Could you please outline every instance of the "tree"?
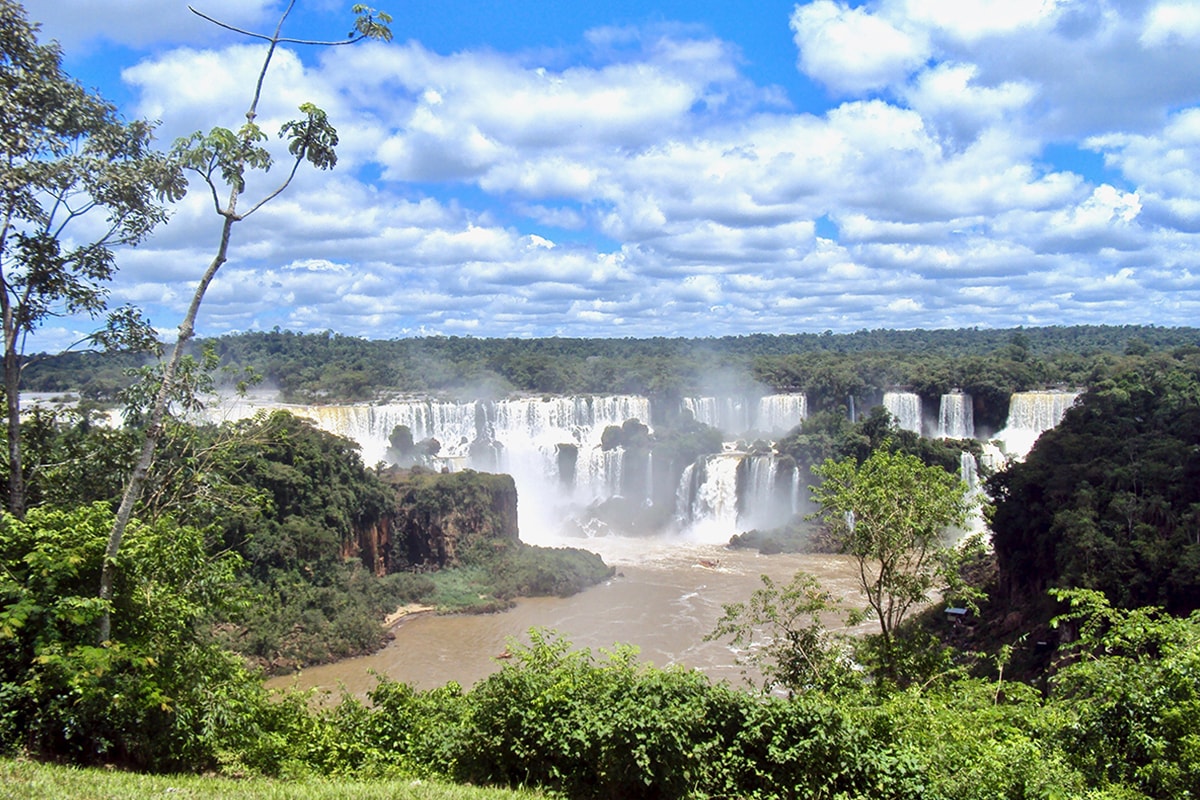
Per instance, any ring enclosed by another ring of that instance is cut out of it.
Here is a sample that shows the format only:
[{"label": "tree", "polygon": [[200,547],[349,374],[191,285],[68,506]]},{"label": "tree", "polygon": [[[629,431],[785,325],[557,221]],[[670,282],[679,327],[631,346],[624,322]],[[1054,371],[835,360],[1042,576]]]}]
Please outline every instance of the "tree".
[{"label": "tree", "polygon": [[966,485],[957,477],[940,468],[927,466],[914,456],[883,448],[876,450],[860,464],[853,459],[829,460],[813,470],[822,482],[813,489],[821,519],[857,563],[860,585],[880,625],[884,669],[891,672],[894,637],[898,626],[913,606],[926,600],[938,576],[940,542],[947,529],[964,525],[969,508]]},{"label": "tree", "polygon": [[731,646],[748,654],[745,660],[762,674],[765,694],[781,686],[790,694],[815,689],[833,690],[852,686],[856,680],[850,668],[844,635],[832,633],[822,618],[831,615],[843,616],[841,601],[823,588],[815,577],[799,571],[787,585],[779,586],[767,575],[760,576],[764,587],[753,592],[748,603],[726,604],[714,630],[705,637],[706,642],[729,637]]},{"label": "tree", "polygon": [[[143,121],[124,123],[113,106],[82,87],[62,70],[59,45],[37,43],[38,26],[29,22],[21,5],[7,0],[0,1],[0,193],[0,301],[9,458],[9,508],[18,519],[24,515],[26,502],[20,442],[20,393],[25,344],[29,335],[49,318],[69,314],[101,315],[107,302],[105,286],[116,270],[112,247],[137,244],[168,215],[163,203],[183,196],[182,173],[168,157],[151,149],[153,125]],[[150,332],[140,316],[127,307],[111,316],[108,329],[95,340],[109,345],[130,334],[145,344]]]},{"label": "tree", "polygon": [[[342,41],[309,41],[282,37],[283,27],[296,2],[292,0],[287,5],[272,35],[265,35],[234,28],[192,9],[195,14],[220,26],[268,44],[243,124],[236,131],[216,126],[209,133],[197,132],[176,142],[172,154],[208,188],[216,215],[222,220],[217,252],[200,278],[184,318],[179,327],[176,343],[164,368],[153,408],[149,415],[144,446],[126,485],[109,540],[101,576],[99,595],[105,601],[111,598],[116,555],[161,437],[169,405],[176,388],[176,376],[186,347],[194,335],[196,318],[208,287],[228,258],[233,226],[249,217],[286,190],[304,162],[324,171],[336,165],[338,136],[323,110],[308,102],[299,106],[303,117],[283,124],[279,136],[287,140],[291,166],[281,183],[246,209],[238,204],[246,188],[247,171],[267,171],[273,164],[272,154],[262,143],[268,138],[256,122],[257,111],[272,58],[280,44],[331,46],[350,44],[366,39],[391,40],[390,15],[358,3],[351,8],[357,19],[349,37]],[[100,621],[100,641],[107,640],[112,623],[107,613]]]}]

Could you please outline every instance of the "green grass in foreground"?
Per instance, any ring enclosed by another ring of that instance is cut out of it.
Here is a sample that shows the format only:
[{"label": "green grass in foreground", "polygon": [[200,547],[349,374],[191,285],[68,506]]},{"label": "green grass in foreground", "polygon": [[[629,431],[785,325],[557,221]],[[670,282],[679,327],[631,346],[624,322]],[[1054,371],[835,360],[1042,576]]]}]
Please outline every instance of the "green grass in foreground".
[{"label": "green grass in foreground", "polygon": [[0,760],[0,798],[7,800],[42,798],[57,800],[122,800],[159,797],[176,799],[207,800],[211,798],[237,798],[241,800],[328,800],[346,798],[361,800],[531,800],[546,797],[540,793],[478,788],[405,779],[365,781],[327,779],[275,780],[258,778],[241,780],[191,775],[149,775],[101,769],[82,769],[7,758]]}]

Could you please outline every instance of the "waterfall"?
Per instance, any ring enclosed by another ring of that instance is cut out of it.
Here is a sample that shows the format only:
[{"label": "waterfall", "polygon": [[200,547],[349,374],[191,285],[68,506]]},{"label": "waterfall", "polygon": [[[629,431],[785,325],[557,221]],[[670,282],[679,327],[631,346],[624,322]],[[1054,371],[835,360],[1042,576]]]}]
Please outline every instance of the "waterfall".
[{"label": "waterfall", "polygon": [[883,404],[886,409],[897,421],[900,429],[907,430],[920,434],[922,429],[922,416],[921,399],[917,394],[906,392],[885,392],[883,396]]},{"label": "waterfall", "polygon": [[973,454],[965,450],[961,455],[960,462],[960,478],[967,487],[966,499],[973,504],[964,526],[965,533],[974,533],[986,530],[986,523],[983,516],[982,501],[985,497],[984,487],[980,484],[978,476],[978,464]]},{"label": "waterfall", "polygon": [[738,496],[738,515],[739,523],[745,520],[749,527],[754,527],[753,520],[765,514],[775,505],[776,495],[777,459],[771,456],[750,456],[743,462],[749,466],[743,489]]},{"label": "waterfall", "polygon": [[967,487],[969,492],[978,489],[978,467],[974,456],[968,451],[963,451],[960,458],[960,478]]},{"label": "waterfall", "polygon": [[802,423],[807,416],[807,407],[806,396],[802,394],[773,394],[764,396],[759,399],[754,429],[765,434],[781,434],[786,433]]},{"label": "waterfall", "polygon": [[939,413],[938,438],[969,439],[975,437],[973,413],[973,402],[971,396],[958,391],[941,395]]},{"label": "waterfall", "polygon": [[684,527],[696,528],[702,526],[708,530],[719,531],[727,539],[736,531],[737,515],[737,473],[744,454],[736,453],[722,453],[703,457],[686,468],[681,478],[677,499],[677,517]]},{"label": "waterfall", "polygon": [[703,456],[684,470],[676,495],[676,518],[681,527],[707,540],[725,542],[734,534],[756,528],[771,528],[784,524],[797,509],[799,501],[799,477],[796,469],[781,471],[779,459],[771,455],[752,455],[742,452],[726,452],[720,454]]},{"label": "waterfall", "polygon": [[1062,391],[1042,391],[1038,392],[1020,392],[1012,394],[1006,427],[995,436],[1002,443],[1005,453],[1014,458],[1023,459],[1030,451],[1041,434],[1057,426],[1066,412],[1078,398],[1080,392]]},{"label": "waterfall", "polygon": [[[649,425],[650,401],[642,396],[616,395],[591,397],[577,396],[461,402],[414,399],[375,405],[290,406],[268,403],[252,407],[236,402],[212,406],[206,413],[213,420],[247,417],[264,408],[283,408],[314,422],[321,429],[349,438],[359,445],[364,463],[371,466],[388,460],[389,438],[397,425],[407,425],[415,442],[436,438],[440,446],[433,467],[464,468],[510,473],[519,488],[522,539],[555,531],[569,514],[566,510],[620,494],[626,469],[624,450],[619,447],[605,450],[600,446],[604,429],[634,419]],[[560,474],[560,465],[570,464],[568,474]],[[570,449],[577,451],[571,458],[563,454]]]}]

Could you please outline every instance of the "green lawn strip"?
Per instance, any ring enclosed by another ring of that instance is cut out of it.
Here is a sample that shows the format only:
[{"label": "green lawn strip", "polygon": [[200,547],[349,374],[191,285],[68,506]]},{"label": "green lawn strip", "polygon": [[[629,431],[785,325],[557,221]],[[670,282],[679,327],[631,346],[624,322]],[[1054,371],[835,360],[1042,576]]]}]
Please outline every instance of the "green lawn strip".
[{"label": "green lawn strip", "polygon": [[0,799],[52,798],[56,800],[126,800],[130,798],[172,798],[178,800],[207,800],[211,798],[237,798],[241,800],[331,800],[335,798],[354,798],[358,800],[530,800],[546,796],[535,792],[481,788],[408,779],[359,781],[352,779],[310,778],[286,780],[259,778],[236,779],[193,775],[152,775],[101,769],[85,769],[7,758],[0,760]]}]

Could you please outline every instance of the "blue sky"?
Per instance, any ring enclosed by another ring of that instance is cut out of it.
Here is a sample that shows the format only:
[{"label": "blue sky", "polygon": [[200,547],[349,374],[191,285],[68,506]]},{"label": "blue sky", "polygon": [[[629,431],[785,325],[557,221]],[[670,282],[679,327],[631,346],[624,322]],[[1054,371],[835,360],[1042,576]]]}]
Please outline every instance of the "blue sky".
[{"label": "blue sky", "polygon": [[[304,174],[288,192],[235,229],[232,257],[210,289],[198,326],[203,335],[258,329],[326,330],[378,338],[432,334],[486,336],[714,336],[766,332],[1095,323],[1196,325],[1200,308],[1200,3],[1177,0],[879,0],[872,2],[652,2],[563,3],[379,1],[394,16],[392,44],[292,49],[278,57],[268,78],[262,122],[271,131],[308,99],[325,108],[342,136],[337,169]],[[172,0],[29,0],[25,8],[63,46],[67,71],[118,104],[126,116],[160,119],[163,144],[199,128],[239,125],[263,50],[196,17]],[[210,257],[219,222],[196,184],[150,241],[120,254],[112,301],[140,304],[169,337]],[[337,39],[350,30],[349,4],[301,0],[285,30],[296,37]],[[272,0],[195,0],[198,8],[233,25],[269,32],[283,7]],[[35,346],[53,350],[87,330],[88,320],[65,320],[41,332]]]}]

